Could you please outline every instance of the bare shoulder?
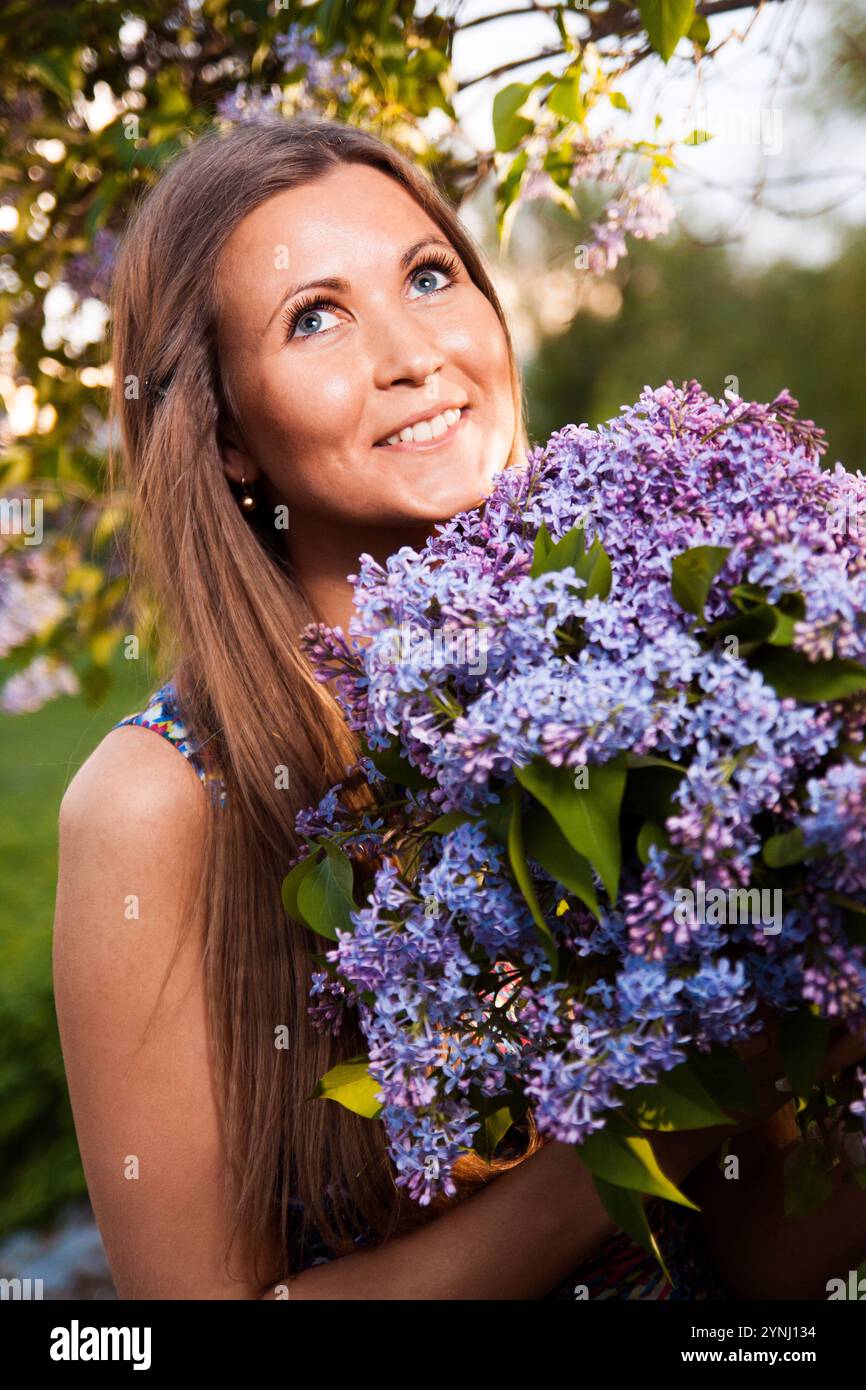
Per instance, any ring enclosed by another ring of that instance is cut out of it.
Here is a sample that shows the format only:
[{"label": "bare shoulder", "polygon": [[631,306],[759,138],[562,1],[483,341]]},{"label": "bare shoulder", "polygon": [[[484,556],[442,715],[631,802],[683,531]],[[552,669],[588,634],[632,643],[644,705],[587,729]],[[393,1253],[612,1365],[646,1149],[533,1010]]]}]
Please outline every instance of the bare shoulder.
[{"label": "bare shoulder", "polygon": [[107,832],[114,838],[122,838],[125,833],[145,825],[192,832],[203,827],[205,799],[200,781],[187,759],[167,740],[151,730],[132,725],[111,729],[73,777],[63,797],[60,810],[61,825],[76,834],[92,835]]},{"label": "bare shoulder", "polygon": [[181,926],[201,926],[201,915],[188,911],[205,851],[208,822],[207,798],[195,771],[180,752],[154,731],[132,725],[111,730],[73,777],[62,799],[59,818],[59,858],[54,934],[55,986],[59,990],[74,972],[112,982],[112,1005],[121,1015],[129,1003],[148,995],[179,937]]}]

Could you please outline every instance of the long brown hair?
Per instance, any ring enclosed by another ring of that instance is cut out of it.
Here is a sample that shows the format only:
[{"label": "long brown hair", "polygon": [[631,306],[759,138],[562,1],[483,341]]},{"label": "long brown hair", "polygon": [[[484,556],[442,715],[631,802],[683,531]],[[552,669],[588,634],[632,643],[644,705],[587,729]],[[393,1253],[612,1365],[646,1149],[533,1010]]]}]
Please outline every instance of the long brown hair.
[{"label": "long brown hair", "polygon": [[[222,431],[233,416],[216,348],[216,268],[223,248],[242,218],[273,195],[322,176],[340,163],[366,163],[399,182],[447,236],[500,319],[510,355],[517,427],[508,464],[522,462],[527,445],[522,389],[507,322],[480,253],[445,196],[395,148],[354,126],[305,114],[287,121],[271,116],[204,133],[176,157],[129,218],[112,281],[112,414],[122,458],[109,451],[112,488],[124,478],[132,517],[131,580],[138,619],[155,621],[161,638],[160,664],[174,675],[183,715],[225,781],[226,806],[211,819],[198,891],[205,920],[204,966],[212,1043],[228,1158],[237,1193],[234,1225],[259,1253],[277,1243],[279,1265],[262,1274],[262,1286],[296,1270],[304,1229],[292,1223],[291,1197],[301,1197],[305,1219],[341,1252],[362,1220],[384,1239],[445,1207],[418,1208],[396,1188],[382,1126],[329,1101],[307,1101],[319,1077],[339,1061],[367,1050],[352,1014],[337,1039],[314,1030],[306,1008],[313,953],[322,949],[322,940],[284,913],[280,884],[298,850],[293,821],[299,808],[316,802],[357,756],[357,746],[331,693],[315,680],[297,636],[314,614],[285,554],[237,507],[238,490],[224,475],[220,450]],[[468,1157],[461,1161],[461,1196],[500,1169]],[[288,1047],[275,1048],[275,1030],[288,1029]],[[142,389],[145,376],[166,394]]]}]

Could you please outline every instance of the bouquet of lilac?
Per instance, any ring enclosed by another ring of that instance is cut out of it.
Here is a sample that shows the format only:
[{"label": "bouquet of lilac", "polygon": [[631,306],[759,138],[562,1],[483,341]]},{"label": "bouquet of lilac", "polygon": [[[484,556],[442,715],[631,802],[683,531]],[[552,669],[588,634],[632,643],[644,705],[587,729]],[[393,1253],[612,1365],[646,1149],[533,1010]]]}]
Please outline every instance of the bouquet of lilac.
[{"label": "bouquet of lilac", "polygon": [[785,390],[769,405],[711,398],[696,381],[652,390],[598,430],[569,424],[528,453],[523,468],[501,471],[485,504],[442,525],[420,551],[402,547],[384,566],[363,555],[349,639],[339,629],[309,628],[308,650],[361,740],[362,757],[343,782],[297,820],[307,847],[283,885],[288,913],[334,944],[316,956],[311,1008],[318,1025],[338,1033],[345,1009],[356,1009],[369,1052],[322,1077],[317,1091],[384,1122],[399,1181],[421,1203],[454,1190],[452,1168],[472,1147],[486,1157],[531,1108],[541,1134],[577,1145],[615,1222],[653,1249],[640,1193],[687,1201],[657,1166],[643,1131],[717,1125],[750,1108],[750,1077],[732,1045],[779,1017],[782,1055],[798,1108],[803,1141],[789,1163],[789,1212],[804,1211],[828,1194],[833,1156],[826,1134],[863,1134],[866,1070],[854,1064],[827,1083],[816,1082],[833,1026],[866,1026],[866,531],[858,527],[866,477],[820,466],[823,436]]}]

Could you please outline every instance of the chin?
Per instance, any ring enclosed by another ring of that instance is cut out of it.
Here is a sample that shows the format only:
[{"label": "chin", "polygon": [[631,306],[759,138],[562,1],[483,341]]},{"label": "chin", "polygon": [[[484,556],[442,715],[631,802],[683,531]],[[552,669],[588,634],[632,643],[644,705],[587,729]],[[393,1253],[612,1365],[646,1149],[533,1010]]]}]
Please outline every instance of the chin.
[{"label": "chin", "polygon": [[432,523],[449,519],[459,513],[481,505],[492,489],[496,467],[474,470],[444,470],[438,475],[430,471],[423,480],[419,478],[409,494],[404,493],[400,500],[407,521]]}]

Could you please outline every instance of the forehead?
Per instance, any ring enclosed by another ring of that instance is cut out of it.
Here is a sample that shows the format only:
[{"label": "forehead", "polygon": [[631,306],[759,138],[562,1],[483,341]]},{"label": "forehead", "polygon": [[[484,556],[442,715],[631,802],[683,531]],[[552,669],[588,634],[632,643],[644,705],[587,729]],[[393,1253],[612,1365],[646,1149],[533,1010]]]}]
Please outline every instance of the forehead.
[{"label": "forehead", "polygon": [[234,230],[221,254],[217,278],[220,319],[227,311],[263,326],[278,299],[291,283],[335,275],[351,281],[369,276],[400,275],[399,258],[407,244],[425,234],[443,235],[440,229],[398,181],[368,165],[341,165],[303,186],[279,192],[250,212]]}]

